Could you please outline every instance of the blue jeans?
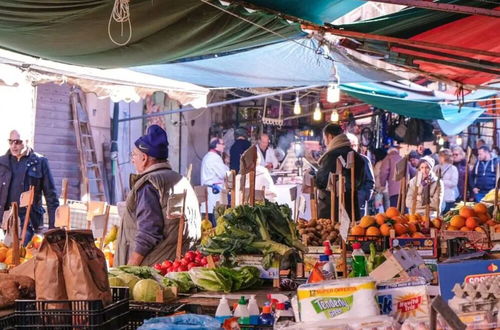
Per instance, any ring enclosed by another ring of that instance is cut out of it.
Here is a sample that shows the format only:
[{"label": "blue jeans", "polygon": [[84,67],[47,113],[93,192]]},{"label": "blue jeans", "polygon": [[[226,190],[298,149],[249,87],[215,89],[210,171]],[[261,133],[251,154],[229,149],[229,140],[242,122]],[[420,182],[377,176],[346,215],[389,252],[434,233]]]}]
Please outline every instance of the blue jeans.
[{"label": "blue jeans", "polygon": [[475,202],[479,202],[483,199],[486,194],[484,193],[477,193],[476,195],[475,193],[474,200],[475,198]]}]

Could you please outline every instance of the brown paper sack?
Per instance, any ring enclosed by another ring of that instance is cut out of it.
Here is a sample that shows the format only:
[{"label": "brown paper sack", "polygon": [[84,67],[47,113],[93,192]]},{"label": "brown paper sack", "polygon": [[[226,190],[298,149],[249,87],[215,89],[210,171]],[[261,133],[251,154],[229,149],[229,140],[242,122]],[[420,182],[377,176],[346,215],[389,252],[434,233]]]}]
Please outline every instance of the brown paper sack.
[{"label": "brown paper sack", "polygon": [[[36,296],[37,300],[68,300],[65,284],[63,273],[62,260],[66,237],[65,231],[60,229],[55,229],[47,232],[42,242],[38,253],[34,258],[34,271],[36,290]],[[56,304],[44,304],[44,309],[68,309],[69,305],[65,303],[60,303]]]},{"label": "brown paper sack", "polygon": [[104,305],[111,303],[112,297],[107,275],[107,269],[104,253],[96,247],[94,242],[94,238],[91,230],[73,230],[68,232],[68,237],[63,258],[63,271],[66,287],[66,291],[70,300],[102,300]]}]

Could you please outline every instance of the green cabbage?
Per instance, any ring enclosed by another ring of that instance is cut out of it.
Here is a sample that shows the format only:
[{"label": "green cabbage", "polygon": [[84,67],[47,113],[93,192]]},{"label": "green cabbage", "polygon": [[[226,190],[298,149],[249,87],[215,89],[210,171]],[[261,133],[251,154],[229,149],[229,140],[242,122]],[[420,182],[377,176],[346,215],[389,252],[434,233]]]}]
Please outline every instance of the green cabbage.
[{"label": "green cabbage", "polygon": [[140,281],[141,279],[138,277],[134,275],[126,273],[122,273],[116,276],[123,281],[124,285],[129,287],[130,292],[132,292],[136,283]]},{"label": "green cabbage", "polygon": [[125,282],[120,278],[119,277],[111,276],[109,278],[108,276],[109,284],[109,285],[113,287],[117,287],[126,286]]},{"label": "green cabbage", "polygon": [[145,279],[138,282],[133,289],[133,300],[145,302],[156,302],[156,299],[158,290],[161,290],[163,295],[163,288],[155,280],[149,279]]}]

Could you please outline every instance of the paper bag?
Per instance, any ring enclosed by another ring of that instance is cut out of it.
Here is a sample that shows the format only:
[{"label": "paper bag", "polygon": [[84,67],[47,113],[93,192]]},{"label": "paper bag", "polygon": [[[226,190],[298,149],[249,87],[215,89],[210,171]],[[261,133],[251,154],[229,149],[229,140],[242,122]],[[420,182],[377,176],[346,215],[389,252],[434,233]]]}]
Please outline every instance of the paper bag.
[{"label": "paper bag", "polygon": [[104,253],[96,247],[94,242],[94,238],[91,230],[73,230],[67,232],[67,237],[63,259],[63,271],[65,282],[65,287],[69,300],[102,300],[105,305],[111,303],[112,299],[107,274],[107,269]]},{"label": "paper bag", "polygon": [[[34,258],[34,271],[36,290],[36,296],[37,300],[68,300],[63,273],[62,260],[66,237],[65,231],[61,229],[54,229],[47,232],[42,242],[38,253]],[[70,307],[66,304],[51,304],[46,306],[47,309],[62,309]]]}]

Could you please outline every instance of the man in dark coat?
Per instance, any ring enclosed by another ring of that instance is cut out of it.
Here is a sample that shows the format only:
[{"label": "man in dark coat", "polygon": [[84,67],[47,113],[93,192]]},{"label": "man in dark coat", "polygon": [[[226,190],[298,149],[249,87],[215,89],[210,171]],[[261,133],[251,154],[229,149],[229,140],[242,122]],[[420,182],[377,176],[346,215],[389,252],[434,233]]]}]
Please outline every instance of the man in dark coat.
[{"label": "man in dark coat", "polygon": [[236,129],[234,134],[235,136],[235,140],[234,144],[230,147],[230,170],[235,170],[238,174],[240,167],[240,161],[241,155],[252,145],[248,140],[248,133],[246,129],[241,127]]},{"label": "man in dark coat", "polygon": [[[13,202],[19,203],[21,193],[28,191],[30,186],[35,186],[34,200],[30,216],[30,221],[25,241],[25,245],[30,241],[34,233],[39,227],[43,226],[43,219],[44,209],[42,205],[42,192],[45,198],[48,211],[49,229],[54,228],[55,220],[55,212],[59,204],[59,202],[53,178],[50,171],[47,158],[41,155],[36,153],[31,149],[25,147],[25,143],[17,131],[12,131],[9,136],[9,150],[5,155],[0,157],[0,220],[10,208]],[[19,215],[22,229],[26,213],[26,208],[19,208]]]},{"label": "man in dark coat", "polygon": [[478,150],[478,159],[473,169],[470,174],[470,185],[476,202],[480,202],[485,195],[492,189],[495,188],[496,168],[497,159],[492,159],[491,152],[488,146],[482,145]]},{"label": "man in dark coat", "polygon": [[[329,177],[330,173],[336,173],[337,158],[341,157],[346,161],[349,152],[354,151],[351,147],[351,143],[339,125],[331,123],[324,127],[323,132],[323,136],[324,142],[327,147],[327,152],[318,160],[319,166],[316,175],[316,185],[318,189],[318,216],[321,218],[330,218],[330,193],[327,189]],[[356,191],[360,189],[364,178],[365,164],[361,156],[355,152],[355,175],[356,179],[355,186]],[[344,169],[343,174],[345,181],[345,208],[351,219],[351,174],[349,169]],[[357,198],[355,198],[355,220],[359,220],[360,212]]]}]

